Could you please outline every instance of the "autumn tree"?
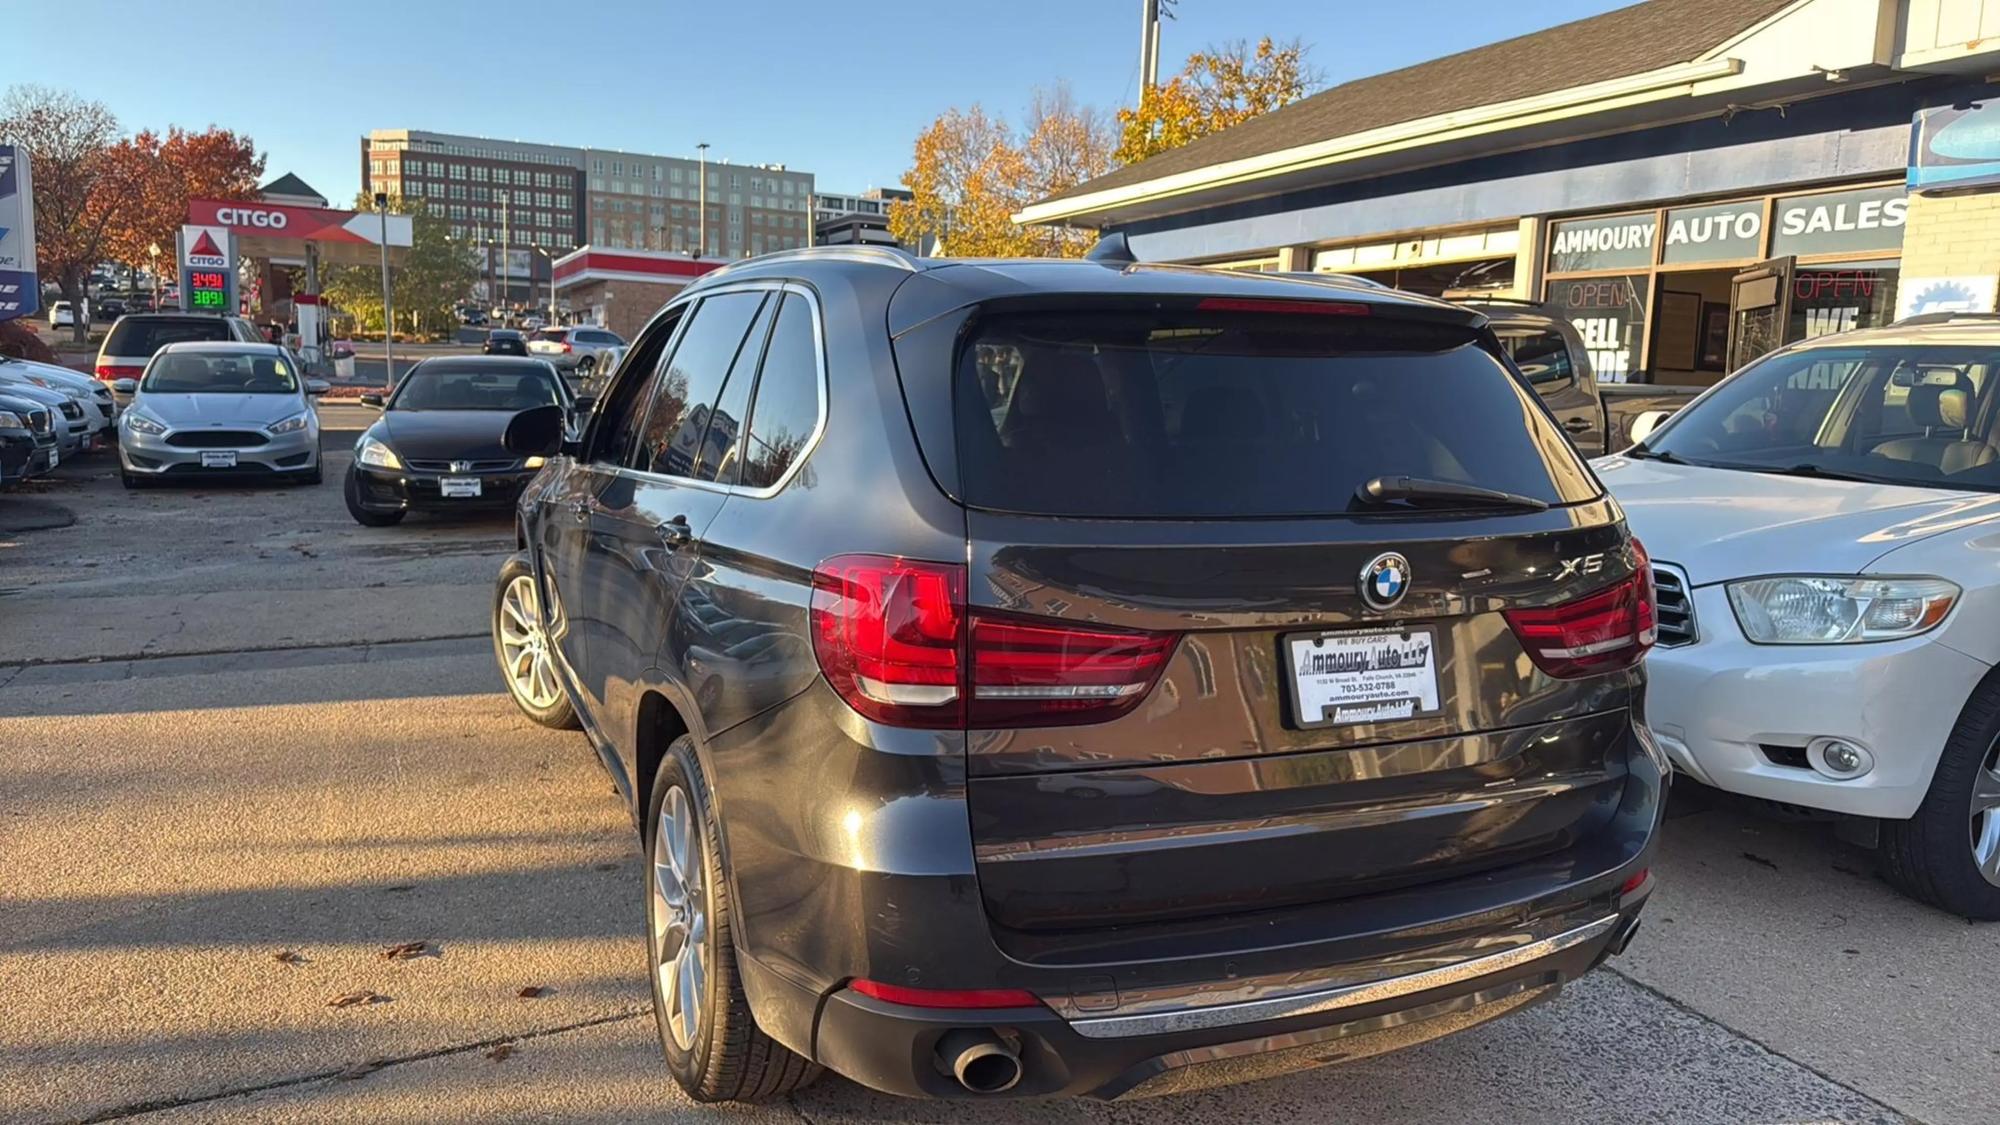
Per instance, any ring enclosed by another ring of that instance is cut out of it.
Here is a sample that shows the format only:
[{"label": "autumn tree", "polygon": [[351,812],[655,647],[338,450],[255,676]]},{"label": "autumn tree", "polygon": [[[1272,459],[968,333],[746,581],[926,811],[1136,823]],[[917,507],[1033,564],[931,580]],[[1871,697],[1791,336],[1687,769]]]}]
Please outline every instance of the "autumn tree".
[{"label": "autumn tree", "polygon": [[[479,273],[472,244],[452,237],[448,221],[419,198],[390,195],[390,212],[412,216],[412,246],[402,252],[391,268],[392,296],[398,323],[419,331],[430,329],[442,330],[455,322],[453,307],[469,293]],[[322,267],[322,288],[327,300],[342,313],[355,319],[362,330],[380,332],[383,322],[380,268],[371,265]],[[353,208],[362,211],[374,210],[373,197],[365,192],[357,196]]]},{"label": "autumn tree", "polygon": [[1120,138],[1114,158],[1120,164],[1136,162],[1297,101],[1319,83],[1319,75],[1306,64],[1306,47],[1296,40],[1280,44],[1265,36],[1253,49],[1241,40],[1190,55],[1181,73],[1164,83],[1143,88],[1139,105],[1118,110]]},{"label": "autumn tree", "polygon": [[[106,236],[118,212],[120,199],[133,187],[126,179],[132,165],[119,150],[118,123],[106,106],[66,92],[33,85],[19,85],[0,96],[0,141],[24,147],[32,159],[38,272],[53,277],[71,305],[81,311],[91,269],[103,258]],[[76,342],[84,341],[87,327],[80,315],[73,330]]]},{"label": "autumn tree", "polygon": [[173,127],[163,136],[148,130],[136,134],[116,150],[116,160],[130,165],[117,177],[132,190],[114,214],[105,241],[107,256],[132,266],[149,261],[153,247],[171,259],[180,227],[188,221],[190,199],[242,200],[254,198],[266,163],[247,136],[214,127],[198,132]]},{"label": "autumn tree", "polygon": [[1074,256],[1082,253],[1091,240],[1075,232],[1053,228],[1021,228],[1010,217],[1027,204],[1106,172],[1112,165],[1113,130],[1107,120],[1091,108],[1078,106],[1065,85],[1036,92],[1028,112],[1025,131],[1018,136],[1005,120],[975,104],[968,109],[949,108],[917,137],[912,168],[904,178],[913,199],[892,205],[889,216],[890,232],[906,246],[920,246],[925,236],[936,236],[945,253],[966,257]]}]

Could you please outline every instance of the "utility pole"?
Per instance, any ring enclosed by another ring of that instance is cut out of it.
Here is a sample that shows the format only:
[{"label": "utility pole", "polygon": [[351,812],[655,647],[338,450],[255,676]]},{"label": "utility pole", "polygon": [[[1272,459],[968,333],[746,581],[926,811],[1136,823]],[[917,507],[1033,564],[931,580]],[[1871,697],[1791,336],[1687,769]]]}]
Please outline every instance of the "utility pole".
[{"label": "utility pole", "polygon": [[388,195],[384,192],[377,192],[374,197],[380,221],[380,254],[385,320],[385,348],[384,352],[385,370],[385,393],[393,393],[396,383],[393,362],[393,312],[387,234]]},{"label": "utility pole", "polygon": [[501,284],[507,296],[511,302],[511,271],[510,204],[511,192],[503,189],[499,193],[503,208],[503,221]]},{"label": "utility pole", "polygon": [[1140,70],[1141,99],[1146,90],[1159,85],[1160,25],[1162,17],[1172,18],[1172,7],[1176,0],[1142,0],[1142,32]]},{"label": "utility pole", "polygon": [[696,255],[697,259],[707,253],[706,230],[706,152],[710,146],[707,142],[697,143],[698,158],[698,243]]},{"label": "utility pole", "polygon": [[549,264],[549,297],[547,323],[551,328],[557,323],[555,295],[554,291],[553,256],[551,252],[540,245],[536,245],[532,249],[543,256]]},{"label": "utility pole", "polygon": [[809,248],[815,245],[816,207],[815,202],[816,196],[810,190],[805,197],[806,246]]}]

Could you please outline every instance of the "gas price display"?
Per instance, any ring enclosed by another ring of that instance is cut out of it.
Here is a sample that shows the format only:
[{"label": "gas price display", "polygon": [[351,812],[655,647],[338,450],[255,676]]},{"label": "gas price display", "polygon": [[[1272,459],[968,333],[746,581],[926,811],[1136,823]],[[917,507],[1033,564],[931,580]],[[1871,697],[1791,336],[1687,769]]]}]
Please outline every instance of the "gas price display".
[{"label": "gas price display", "polygon": [[218,271],[192,270],[187,273],[189,294],[189,307],[194,309],[217,310],[225,309],[228,301],[227,280],[225,273]]}]

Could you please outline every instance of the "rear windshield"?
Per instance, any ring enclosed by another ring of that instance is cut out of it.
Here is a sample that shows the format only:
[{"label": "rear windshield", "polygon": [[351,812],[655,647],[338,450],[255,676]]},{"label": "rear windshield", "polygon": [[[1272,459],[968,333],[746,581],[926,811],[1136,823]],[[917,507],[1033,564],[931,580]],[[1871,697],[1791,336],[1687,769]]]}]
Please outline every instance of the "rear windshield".
[{"label": "rear windshield", "polygon": [[1504,490],[1558,505],[1592,499],[1599,491],[1579,459],[1524,386],[1467,329],[1374,317],[1151,310],[1003,315],[984,318],[961,356],[954,396],[965,501],[976,507],[1045,515],[1147,518],[1289,517],[1375,512],[1355,501],[1356,488],[1377,475],[1407,475]]},{"label": "rear windshield", "polygon": [[563,342],[567,337],[568,329],[543,329],[535,336],[539,340],[555,342]]},{"label": "rear windshield", "polygon": [[218,318],[185,318],[181,319],[123,319],[112,327],[103,345],[103,354],[120,357],[150,357],[166,344],[194,341],[227,341],[233,338],[227,323]]}]

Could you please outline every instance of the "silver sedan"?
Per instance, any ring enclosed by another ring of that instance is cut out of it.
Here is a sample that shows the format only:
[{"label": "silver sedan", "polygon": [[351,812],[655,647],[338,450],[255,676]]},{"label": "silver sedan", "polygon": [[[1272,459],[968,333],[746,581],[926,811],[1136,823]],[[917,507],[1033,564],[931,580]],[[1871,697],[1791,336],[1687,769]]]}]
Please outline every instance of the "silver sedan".
[{"label": "silver sedan", "polygon": [[221,476],[252,477],[315,484],[321,480],[320,428],[312,397],[328,389],[323,381],[306,379],[285,349],[265,343],[192,342],[167,345],[153,356],[139,380],[122,379],[113,384],[116,392],[133,395],[118,424],[121,477],[128,489],[160,479]]}]

